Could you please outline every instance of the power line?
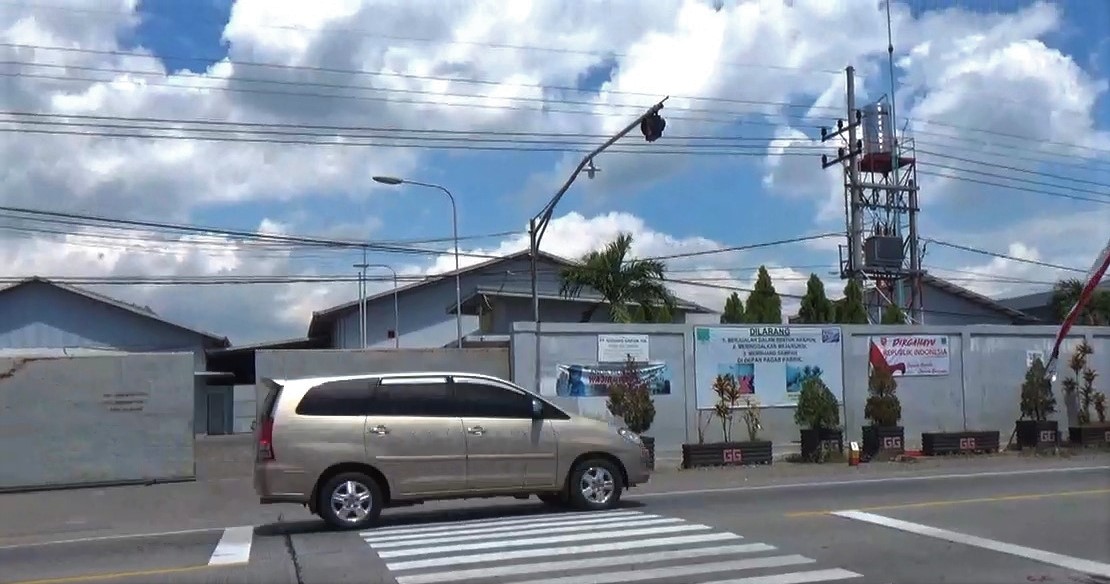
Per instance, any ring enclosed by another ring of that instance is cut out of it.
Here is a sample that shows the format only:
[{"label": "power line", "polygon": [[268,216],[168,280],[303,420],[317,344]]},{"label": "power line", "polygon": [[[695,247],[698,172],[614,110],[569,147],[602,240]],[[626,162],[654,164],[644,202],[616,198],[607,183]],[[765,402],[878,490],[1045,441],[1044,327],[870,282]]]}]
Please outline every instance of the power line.
[{"label": "power line", "polygon": [[1027,258],[1022,258],[1002,253],[944,241],[928,238],[922,238],[923,241],[950,248],[1020,263],[1040,266],[1065,271],[1081,273],[1086,273],[1087,270],[1060,265]]},{"label": "power line", "polygon": [[[501,80],[482,80],[370,71],[238,61],[233,61],[237,67],[258,67],[282,70],[335,73],[347,76],[381,76],[407,78],[417,80],[523,88],[562,92],[588,93],[592,91],[580,87],[506,83]],[[124,56],[161,62],[162,58],[173,60],[192,60],[209,64],[213,59],[201,57],[158,56],[132,51],[110,51],[65,47],[11,43],[0,43],[0,47],[34,49],[38,51],[53,51]],[[680,99],[751,106],[769,106],[804,109],[808,112],[820,110],[835,112],[840,108],[788,102],[674,95]],[[236,82],[294,85],[301,87],[315,86],[406,93],[420,90],[339,84],[325,84],[317,82],[243,78],[237,77]],[[165,73],[152,71],[16,61],[10,61],[6,64],[97,71],[120,74],[167,77]],[[979,128],[973,128],[935,120],[909,119],[916,123],[957,129],[1014,140],[1028,140],[1028,137]],[[444,104],[441,97],[452,96],[470,99],[492,99],[487,95],[429,92],[438,100],[434,102],[407,102],[403,100],[376,98],[372,100],[435,105],[484,106],[490,104]],[[1108,150],[1061,142],[1041,141],[1040,144],[1054,145],[1076,150],[1110,154]],[[530,100],[544,103],[575,103],[568,100],[519,96],[497,96],[497,100]],[[15,73],[15,76],[51,79],[61,81],[105,82],[109,80],[45,76]],[[608,104],[590,101],[577,103],[590,107],[615,107],[642,108],[642,104]],[[210,90],[259,92],[248,88],[218,86],[204,88]],[[915,128],[915,133],[951,139],[952,135]],[[306,97],[319,97],[356,98],[360,96],[321,94],[294,94]],[[650,95],[636,92],[608,91],[609,95],[626,95],[644,98]],[[560,111],[545,107],[542,111],[598,115],[591,111]],[[674,110],[717,112],[707,108],[682,108],[675,105]],[[162,85],[181,89],[181,84],[147,83],[147,85]],[[196,77],[189,80],[209,80],[222,81],[222,78]],[[737,115],[747,115],[758,112],[722,112]],[[523,108],[503,107],[499,109],[519,109]],[[732,121],[704,119],[706,121]]]},{"label": "power line", "polygon": [[[393,138],[394,142],[362,142],[350,140],[328,141],[266,137],[254,138],[231,134],[195,135],[54,130],[0,127],[0,133],[6,132],[93,137],[157,139],[193,141],[351,147],[404,148],[419,148],[435,150],[536,152],[556,153],[561,152],[584,152],[585,148],[563,143],[559,145],[515,145],[513,140],[500,140],[490,145],[478,139],[456,139],[409,137],[405,138]],[[1110,193],[1101,193],[1084,189],[1079,192],[1091,192],[1109,198],[1103,199],[1018,186],[1022,184],[1040,185],[1045,183],[969,169],[939,165],[930,165],[958,172],[972,172],[1019,183],[1018,185],[1000,183],[946,173],[937,173],[919,169],[919,174],[1049,196],[1099,204],[1110,204]],[[612,148],[609,152],[658,155],[725,156],[767,156],[767,149],[752,147],[747,151],[735,146],[724,146],[714,150],[679,145],[671,148],[633,146]],[[785,147],[779,156],[815,156],[816,147]],[[1052,184],[1052,188],[1077,189]],[[165,131],[181,131],[161,128]]]}]

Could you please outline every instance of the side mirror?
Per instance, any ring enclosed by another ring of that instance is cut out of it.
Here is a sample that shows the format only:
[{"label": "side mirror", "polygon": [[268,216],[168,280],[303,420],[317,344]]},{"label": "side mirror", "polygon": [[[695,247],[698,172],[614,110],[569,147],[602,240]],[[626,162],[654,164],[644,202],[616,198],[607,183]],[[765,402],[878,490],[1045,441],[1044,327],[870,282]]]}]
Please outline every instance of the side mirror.
[{"label": "side mirror", "polygon": [[536,399],[531,399],[532,413],[532,419],[542,419],[543,415],[543,404],[540,400]]}]

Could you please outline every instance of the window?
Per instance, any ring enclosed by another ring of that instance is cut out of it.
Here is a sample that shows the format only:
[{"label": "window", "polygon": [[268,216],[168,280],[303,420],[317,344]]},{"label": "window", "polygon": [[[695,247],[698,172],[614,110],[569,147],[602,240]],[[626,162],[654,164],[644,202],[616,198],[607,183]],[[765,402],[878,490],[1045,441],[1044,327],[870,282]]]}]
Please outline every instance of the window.
[{"label": "window", "polygon": [[375,390],[370,410],[371,414],[387,416],[456,417],[461,416],[452,397],[446,377],[398,377],[396,378],[384,378]]},{"label": "window", "polygon": [[483,381],[461,378],[454,381],[455,397],[459,403],[464,416],[498,418],[532,419],[532,404],[531,396],[511,389]]},{"label": "window", "polygon": [[326,382],[309,389],[296,408],[297,415],[312,416],[359,416],[366,415],[370,400],[372,380],[364,379]]}]

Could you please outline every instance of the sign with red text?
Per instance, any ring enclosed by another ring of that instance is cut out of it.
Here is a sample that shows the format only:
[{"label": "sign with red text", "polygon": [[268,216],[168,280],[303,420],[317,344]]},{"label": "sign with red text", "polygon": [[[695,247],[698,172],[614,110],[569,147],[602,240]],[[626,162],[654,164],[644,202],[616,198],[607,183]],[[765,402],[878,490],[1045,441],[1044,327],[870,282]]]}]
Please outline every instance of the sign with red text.
[{"label": "sign with red text", "polygon": [[931,376],[948,375],[950,371],[950,346],[948,336],[944,335],[881,335],[871,339],[874,348],[878,349],[888,366],[896,375],[907,376]]}]

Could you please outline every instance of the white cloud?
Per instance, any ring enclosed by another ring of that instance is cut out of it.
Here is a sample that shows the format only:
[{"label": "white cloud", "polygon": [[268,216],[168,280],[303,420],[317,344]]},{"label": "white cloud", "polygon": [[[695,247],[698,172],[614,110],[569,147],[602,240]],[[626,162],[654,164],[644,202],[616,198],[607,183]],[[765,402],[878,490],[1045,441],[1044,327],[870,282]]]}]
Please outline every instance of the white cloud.
[{"label": "white cloud", "polygon": [[[836,170],[821,170],[817,156],[781,156],[792,152],[812,152],[817,126],[843,114],[843,66],[856,64],[862,100],[885,92],[885,17],[879,5],[806,0],[715,3],[697,0],[659,0],[649,11],[634,3],[540,1],[507,5],[499,0],[449,0],[430,11],[422,3],[344,0],[310,3],[239,0],[223,33],[231,57],[200,71],[169,74],[156,59],[119,53],[118,33],[136,27],[135,0],[73,0],[65,11],[10,4],[2,9],[0,43],[78,48],[69,52],[0,46],[0,58],[12,62],[0,109],[38,113],[342,126],[360,119],[391,127],[596,133],[614,131],[662,95],[673,94],[664,111],[670,135],[701,135],[724,127],[746,133],[749,121],[770,121],[781,140],[759,162],[768,193],[814,200],[814,223],[838,229],[842,192]],[[895,5],[894,26],[901,81],[898,106],[924,151],[1012,164],[1001,145],[1018,145],[1035,154],[1097,155],[1091,148],[1110,149],[1110,135],[1095,124],[1094,107],[1107,86],[1041,39],[1061,26],[1058,8],[1039,3],[1014,15],[975,15],[959,11],[930,12],[915,21],[903,5]],[[422,170],[422,152],[410,149],[36,135],[0,132],[0,202],[7,205],[186,221],[200,210],[235,202],[269,203],[312,196],[374,192],[373,173],[406,174]],[[148,234],[122,232],[112,239],[22,233],[22,239],[9,234],[0,248],[4,275],[267,275],[317,271],[280,248],[263,250],[237,241],[157,240]],[[312,310],[353,298],[354,284],[311,284],[111,289],[188,322],[208,323],[240,340],[301,334]],[[572,211],[552,222],[543,249],[577,257],[625,230],[633,233],[640,256],[674,254],[732,243],[664,234],[630,213],[605,212],[626,202],[611,195],[631,192],[704,162],[691,156],[643,156],[609,153],[598,159],[604,173],[575,187],[604,209],[590,218]],[[1099,208],[1070,224],[1009,224],[991,232],[946,234],[939,216],[930,235],[1085,266],[1108,221]],[[723,269],[756,262],[746,253],[671,261],[672,268],[737,287],[750,287],[754,274]],[[998,274],[1057,277],[1014,262],[973,264],[964,256],[946,255],[944,264]],[[926,209],[968,196],[967,186],[923,176]],[[578,157],[568,156],[521,188],[532,197],[563,180]],[[611,77],[594,94],[536,88],[574,85],[593,68],[611,66]],[[727,291],[678,285],[678,294],[718,309]],[[805,274],[784,267],[771,270],[781,292],[801,293]],[[332,229],[340,238],[378,231],[382,223],[373,218]],[[450,256],[401,268],[404,274],[429,273],[454,267]],[[501,254],[526,245],[521,235],[484,251]],[[297,232],[296,225],[266,221],[259,227],[268,232]],[[810,243],[831,264],[832,239]],[[1021,140],[951,127],[972,127],[1021,136]],[[921,154],[923,168],[952,160]],[[800,111],[772,104],[787,102],[809,105]],[[96,17],[81,18],[80,9],[96,10]],[[432,77],[489,81],[472,84]],[[258,67],[248,63],[273,63],[292,67]],[[576,209],[573,195],[560,210]],[[1074,236],[1079,223],[1090,236]],[[774,252],[758,259],[774,265]]]},{"label": "white cloud", "polygon": [[[570,259],[577,259],[589,252],[601,248],[622,233],[633,235],[632,258],[661,257],[709,251],[724,248],[725,244],[702,237],[676,237],[653,229],[640,218],[628,213],[612,212],[588,218],[574,211],[551,221],[541,244],[541,250]],[[743,299],[754,285],[757,274],[756,264],[765,263],[779,294],[800,295],[805,291],[805,279],[810,275],[769,261],[775,255],[773,251],[768,254],[758,254],[754,252],[727,252],[664,260],[669,270],[669,278],[687,283],[672,282],[670,286],[678,296],[717,311],[722,310],[725,299],[735,289]],[[503,241],[498,246],[468,251],[480,256],[503,256],[528,248],[528,235],[522,234]],[[454,270],[454,255],[442,255],[426,270],[429,275]],[[784,314],[797,310],[797,299],[784,298]],[[482,257],[462,257],[459,264],[465,266],[485,261]],[[753,266],[739,271],[742,266]]]}]

